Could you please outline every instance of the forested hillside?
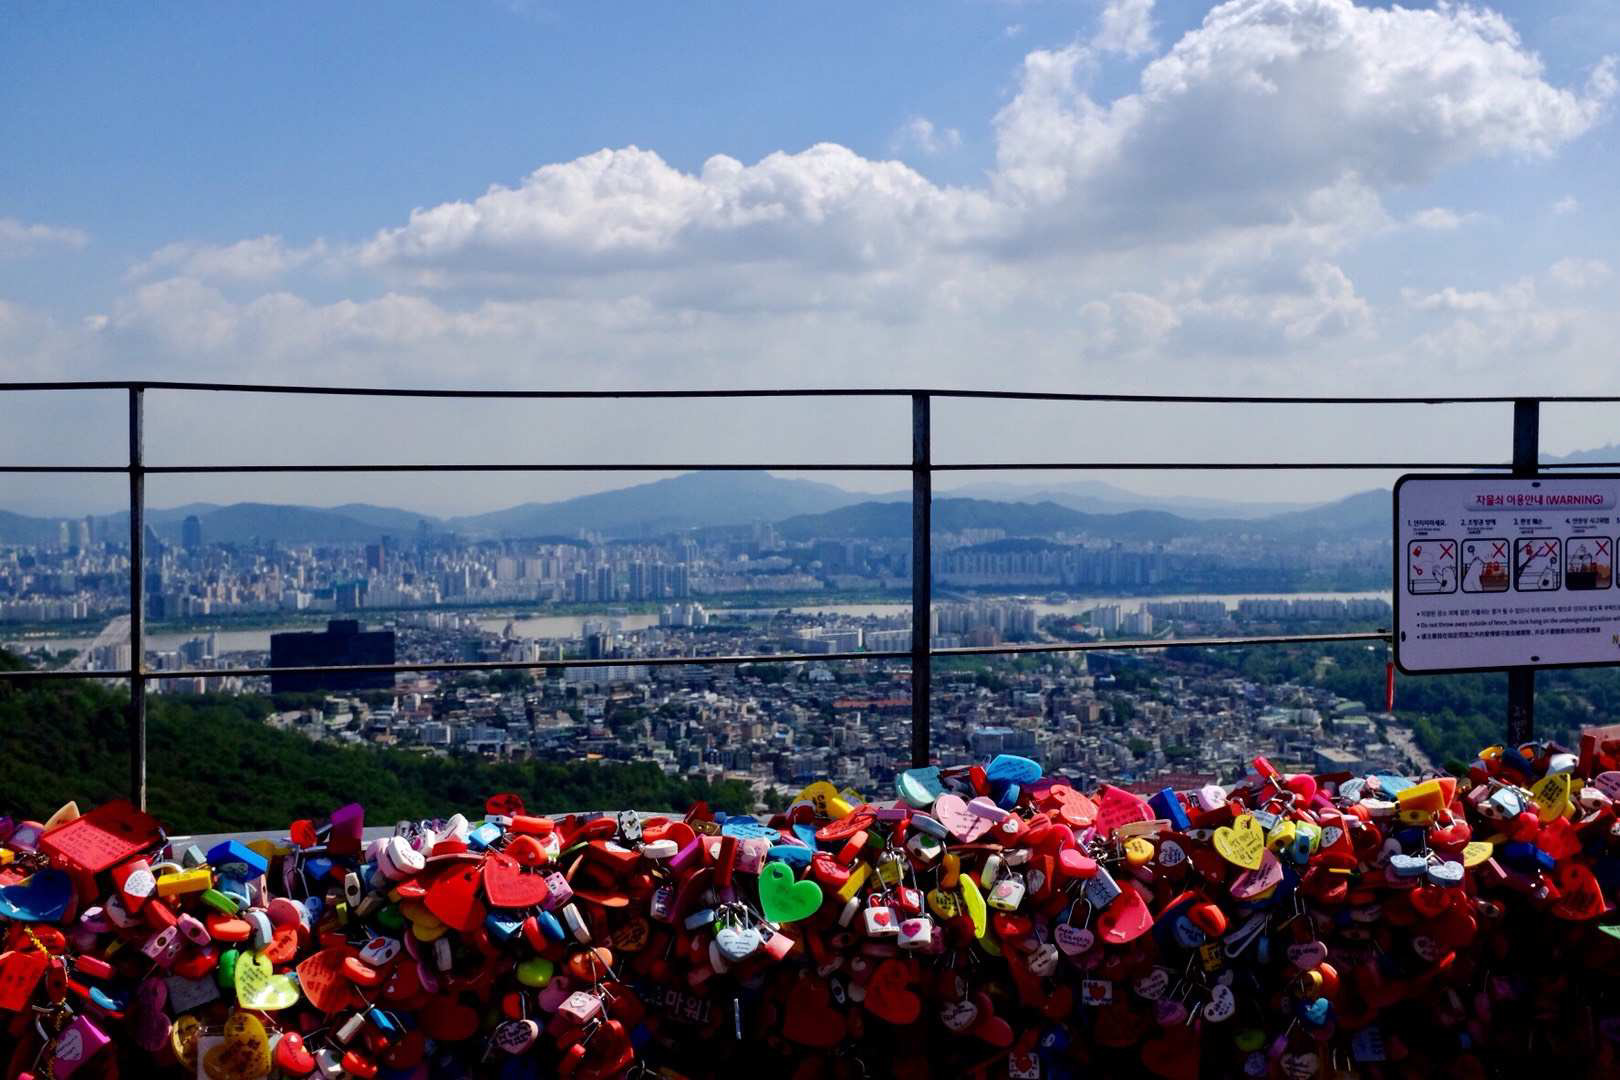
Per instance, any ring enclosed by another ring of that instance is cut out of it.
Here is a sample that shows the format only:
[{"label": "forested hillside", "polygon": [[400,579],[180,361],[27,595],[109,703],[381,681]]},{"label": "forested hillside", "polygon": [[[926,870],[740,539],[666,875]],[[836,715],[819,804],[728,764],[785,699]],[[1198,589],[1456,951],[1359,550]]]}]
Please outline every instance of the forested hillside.
[{"label": "forested hillside", "polygon": [[[747,809],[753,800],[746,784],[669,778],[651,764],[538,763],[494,764],[475,759],[426,757],[402,751],[339,747],[268,728],[261,722],[274,705],[263,697],[152,697],[148,709],[149,808],[172,830],[275,829],[301,817],[319,816],[348,801],[362,802],[372,825],[454,813],[480,814],[487,794],[517,791],[532,809],[549,811],[626,808],[683,810],[699,799],[732,811]],[[128,794],[127,695],[90,682],[21,683],[0,678],[0,726],[6,751],[0,771],[0,813],[38,819],[71,798],[85,807]],[[0,651],[0,671],[17,668],[15,659]]]}]

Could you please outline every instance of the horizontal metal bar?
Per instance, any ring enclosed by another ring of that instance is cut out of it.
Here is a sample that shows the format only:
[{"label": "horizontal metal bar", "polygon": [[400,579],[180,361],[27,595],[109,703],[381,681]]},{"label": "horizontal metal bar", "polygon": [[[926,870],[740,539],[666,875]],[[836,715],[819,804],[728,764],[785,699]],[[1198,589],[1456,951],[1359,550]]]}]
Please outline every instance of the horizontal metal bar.
[{"label": "horizontal metal bar", "polygon": [[910,464],[863,463],[763,464],[701,463],[663,464],[628,463],[610,464],[547,464],[396,464],[161,466],[149,466],[144,470],[150,474],[203,474],[397,472],[576,472],[586,471],[621,472],[626,471],[651,472],[736,471],[753,470],[840,472],[847,471],[871,472],[875,471],[910,472]]},{"label": "horizontal metal bar", "polygon": [[353,387],[306,384],[244,384],[151,380],[108,380],[100,381],[43,381],[0,383],[0,391],[152,390],[375,397],[586,400],[593,399],[658,399],[844,397],[906,398],[921,395],[943,398],[1110,403],[1302,405],[1381,405],[1510,404],[1523,399],[1549,403],[1599,404],[1620,402],[1620,395],[1554,395],[1529,398],[1514,396],[1302,396],[1070,393],[989,390],[910,388],[805,388],[678,390],[503,390]]},{"label": "horizontal metal bar", "polygon": [[1112,639],[1107,641],[1021,645],[973,646],[932,649],[930,655],[934,657],[988,655],[1014,655],[1030,653],[1051,653],[1096,652],[1187,647],[1233,648],[1258,645],[1307,644],[1365,641],[1389,641],[1392,635],[1388,630],[1323,634],[1277,635],[1137,640]]},{"label": "horizontal metal bar", "polygon": [[[732,666],[757,663],[914,659],[910,651],[881,651],[814,654],[761,654],[691,657],[648,657],[525,661],[431,662],[397,664],[161,670],[143,669],[141,674],[148,679],[225,676],[250,677],[289,674],[531,670],[633,666]],[[1079,643],[1046,643],[934,648],[927,653],[931,657],[1120,651],[1180,647],[1231,647],[1389,640],[1391,632],[1382,630],[1329,634],[1278,635],[1140,640],[1118,639]],[[82,672],[27,670],[0,674],[0,683],[10,679],[101,679],[133,677],[132,670]]]},{"label": "horizontal metal bar", "polygon": [[[333,464],[146,466],[139,470],[147,474],[178,475],[232,474],[493,472],[497,473],[596,472],[721,472],[725,471],[910,472],[910,464],[853,462],[849,463],[783,463],[447,464]],[[935,472],[1055,471],[1454,471],[1511,470],[1509,463],[1407,462],[1235,462],[1179,461],[1175,462],[1043,462],[939,463],[929,467]],[[130,472],[129,466],[0,466],[0,473],[119,474]],[[1543,470],[1620,468],[1620,463],[1579,463],[1541,465]],[[939,497],[950,497],[950,491],[941,491]]]},{"label": "horizontal metal bar", "polygon": [[1501,463],[1386,462],[1236,462],[1183,461],[1179,462],[1119,462],[975,463],[936,463],[931,467],[934,472],[1045,471],[1207,471],[1420,470],[1462,471],[1483,470],[1510,470],[1512,465]]}]

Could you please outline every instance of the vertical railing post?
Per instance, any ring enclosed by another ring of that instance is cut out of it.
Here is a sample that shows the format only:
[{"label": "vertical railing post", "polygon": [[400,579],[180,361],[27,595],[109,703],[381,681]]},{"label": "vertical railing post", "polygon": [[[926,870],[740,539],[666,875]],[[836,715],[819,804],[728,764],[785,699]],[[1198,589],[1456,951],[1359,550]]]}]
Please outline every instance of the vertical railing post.
[{"label": "vertical railing post", "polygon": [[144,619],[145,615],[144,576],[144,472],[143,388],[132,386],[129,390],[129,448],[130,600],[131,693],[128,726],[130,749],[131,783],[130,800],[144,811],[147,805],[146,754],[146,678],[144,672]]},{"label": "vertical railing post", "polygon": [[[1507,742],[1510,747],[1519,745],[1531,739],[1534,733],[1535,669],[1526,667],[1508,669],[1508,699]],[[1514,402],[1513,457],[1513,476],[1536,476],[1539,463],[1539,400],[1521,399]]]},{"label": "vertical railing post", "polygon": [[927,766],[931,757],[930,735],[931,713],[931,642],[930,638],[931,588],[931,400],[928,394],[913,394],[912,399],[912,677],[911,745],[913,767]]}]

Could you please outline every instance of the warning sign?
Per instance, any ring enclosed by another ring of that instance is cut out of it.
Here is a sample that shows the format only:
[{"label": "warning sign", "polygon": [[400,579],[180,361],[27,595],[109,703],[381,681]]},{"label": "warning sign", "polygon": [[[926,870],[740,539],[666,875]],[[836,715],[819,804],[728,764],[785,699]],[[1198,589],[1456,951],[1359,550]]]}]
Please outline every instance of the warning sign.
[{"label": "warning sign", "polygon": [[1409,673],[1543,666],[1620,665],[1620,590],[1613,587],[1613,555],[1620,542],[1620,474],[1561,474],[1518,479],[1484,474],[1403,476],[1394,488],[1396,572],[1396,663]]}]

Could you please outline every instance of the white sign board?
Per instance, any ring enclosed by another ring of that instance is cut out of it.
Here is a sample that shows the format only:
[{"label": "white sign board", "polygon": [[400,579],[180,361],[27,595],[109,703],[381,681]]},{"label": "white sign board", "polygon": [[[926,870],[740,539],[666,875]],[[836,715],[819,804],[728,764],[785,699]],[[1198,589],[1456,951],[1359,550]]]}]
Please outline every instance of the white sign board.
[{"label": "white sign board", "polygon": [[1620,591],[1614,587],[1614,557],[1620,533],[1620,475],[1563,474],[1526,479],[1476,473],[1468,476],[1409,475],[1398,480],[1394,488],[1396,664],[1407,673],[1620,663]]}]

